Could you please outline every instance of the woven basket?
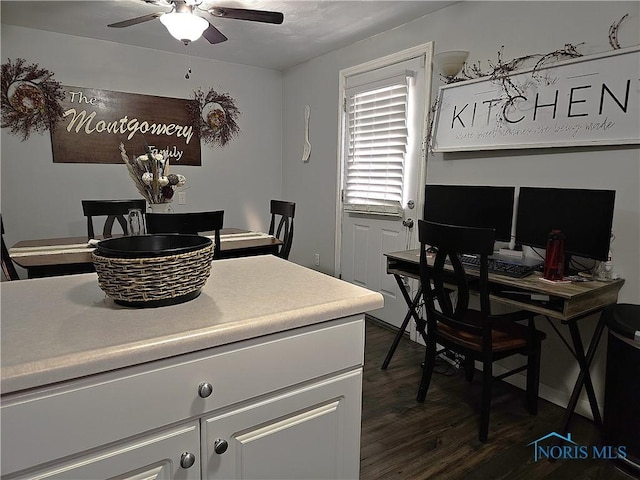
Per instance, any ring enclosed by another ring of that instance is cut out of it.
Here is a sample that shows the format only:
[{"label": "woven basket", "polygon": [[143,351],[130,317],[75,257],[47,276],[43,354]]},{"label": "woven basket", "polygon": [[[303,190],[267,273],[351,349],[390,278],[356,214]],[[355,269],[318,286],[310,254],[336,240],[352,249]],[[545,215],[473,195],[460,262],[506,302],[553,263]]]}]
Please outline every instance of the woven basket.
[{"label": "woven basket", "polygon": [[201,248],[183,253],[140,258],[119,258],[101,255],[99,248],[92,254],[100,288],[118,304],[137,307],[156,307],[185,302],[198,296],[209,276],[213,254],[213,244],[209,244]]}]

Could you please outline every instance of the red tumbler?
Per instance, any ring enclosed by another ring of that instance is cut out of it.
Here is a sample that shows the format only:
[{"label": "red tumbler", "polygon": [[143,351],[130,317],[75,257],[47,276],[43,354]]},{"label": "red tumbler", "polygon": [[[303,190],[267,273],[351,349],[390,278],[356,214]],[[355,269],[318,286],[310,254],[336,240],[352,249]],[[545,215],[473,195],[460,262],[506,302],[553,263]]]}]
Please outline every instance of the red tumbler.
[{"label": "red tumbler", "polygon": [[556,281],[564,279],[564,234],[559,230],[552,230],[549,234],[547,243],[544,270],[544,278],[548,280]]}]

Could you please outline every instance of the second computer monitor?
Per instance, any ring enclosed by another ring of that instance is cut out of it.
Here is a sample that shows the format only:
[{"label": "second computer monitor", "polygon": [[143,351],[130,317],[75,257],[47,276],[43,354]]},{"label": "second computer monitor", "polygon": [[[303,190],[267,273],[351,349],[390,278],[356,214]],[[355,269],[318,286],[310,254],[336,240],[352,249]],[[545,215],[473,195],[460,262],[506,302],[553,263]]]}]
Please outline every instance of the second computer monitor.
[{"label": "second computer monitor", "polygon": [[565,252],[571,255],[598,260],[607,260],[612,229],[614,211],[615,191],[611,190],[527,187],[521,187],[519,192],[516,225],[516,242],[523,245],[541,248],[545,248],[549,234],[553,230],[560,230],[565,236]]},{"label": "second computer monitor", "polygon": [[511,232],[514,204],[514,196],[515,188],[508,186],[454,185],[441,185],[427,184],[425,188],[424,220],[439,223],[474,227],[491,228],[495,230],[496,240],[508,242],[511,238]]}]

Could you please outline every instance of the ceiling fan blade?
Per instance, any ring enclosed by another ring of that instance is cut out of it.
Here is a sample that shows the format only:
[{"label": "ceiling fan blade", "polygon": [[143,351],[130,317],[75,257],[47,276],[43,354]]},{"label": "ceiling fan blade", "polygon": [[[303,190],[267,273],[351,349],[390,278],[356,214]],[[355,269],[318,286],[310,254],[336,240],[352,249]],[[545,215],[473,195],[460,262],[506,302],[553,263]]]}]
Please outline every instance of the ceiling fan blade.
[{"label": "ceiling fan blade", "polygon": [[216,44],[221,43],[227,41],[227,37],[224,35],[215,27],[210,23],[206,30],[203,32],[203,36],[208,42],[212,44]]},{"label": "ceiling fan blade", "polygon": [[114,23],[108,25],[108,27],[119,28],[127,27],[148,21],[153,20],[163,15],[165,12],[157,12],[119,22]]},{"label": "ceiling fan blade", "polygon": [[212,7],[207,10],[209,14],[215,17],[235,19],[259,22],[277,24],[282,24],[285,16],[279,12],[233,8],[223,7]]}]

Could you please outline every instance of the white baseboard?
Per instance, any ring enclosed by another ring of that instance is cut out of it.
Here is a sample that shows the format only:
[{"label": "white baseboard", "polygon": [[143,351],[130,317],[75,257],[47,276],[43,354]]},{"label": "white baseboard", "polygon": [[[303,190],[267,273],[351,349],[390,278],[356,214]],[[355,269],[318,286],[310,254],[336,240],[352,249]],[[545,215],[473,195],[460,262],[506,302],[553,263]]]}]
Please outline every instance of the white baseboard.
[{"label": "white baseboard", "polygon": [[[570,393],[563,392],[540,382],[539,389],[539,397],[552,403],[565,409],[570,399]],[[580,398],[577,403],[575,413],[593,421],[593,417],[588,400]],[[504,381],[521,389],[526,391],[526,374],[519,373],[512,376],[505,378]],[[493,366],[494,375],[499,375],[507,372],[509,370],[495,363]],[[599,406],[603,402],[598,399]]]}]

